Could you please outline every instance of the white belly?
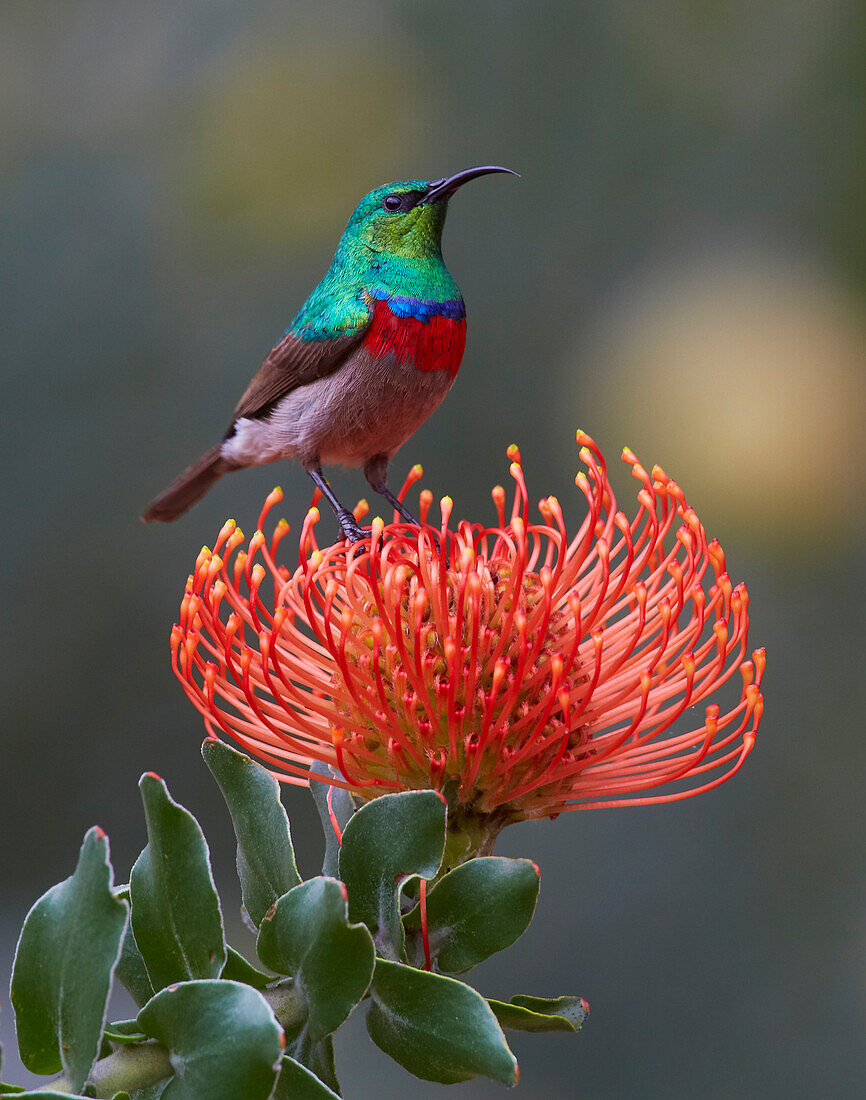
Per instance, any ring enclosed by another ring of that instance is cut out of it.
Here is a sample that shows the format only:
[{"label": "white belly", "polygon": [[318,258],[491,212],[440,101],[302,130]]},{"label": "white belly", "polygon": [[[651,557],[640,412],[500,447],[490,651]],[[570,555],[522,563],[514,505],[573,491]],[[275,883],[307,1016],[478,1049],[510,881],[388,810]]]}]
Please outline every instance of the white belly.
[{"label": "white belly", "polygon": [[221,455],[236,466],[262,465],[284,458],[296,458],[309,468],[318,464],[361,467],[374,455],[392,456],[438,406],[454,382],[448,371],[421,372],[390,357],[374,360],[362,348],[334,374],[292,391],[262,420],[241,418],[234,425],[234,434],[222,444]]}]

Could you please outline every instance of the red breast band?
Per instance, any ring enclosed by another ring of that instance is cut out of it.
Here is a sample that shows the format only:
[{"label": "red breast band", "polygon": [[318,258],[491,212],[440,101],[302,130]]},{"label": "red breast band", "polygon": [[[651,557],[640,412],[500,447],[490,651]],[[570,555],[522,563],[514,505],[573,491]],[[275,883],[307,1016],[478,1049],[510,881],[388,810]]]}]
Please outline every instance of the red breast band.
[{"label": "red breast band", "polygon": [[392,355],[402,364],[411,364],[419,371],[446,370],[453,378],[457,374],[465,348],[466,332],[466,320],[435,315],[424,321],[410,317],[397,317],[390,309],[386,301],[376,300],[374,306],[372,320],[364,341],[364,347],[375,358]]}]

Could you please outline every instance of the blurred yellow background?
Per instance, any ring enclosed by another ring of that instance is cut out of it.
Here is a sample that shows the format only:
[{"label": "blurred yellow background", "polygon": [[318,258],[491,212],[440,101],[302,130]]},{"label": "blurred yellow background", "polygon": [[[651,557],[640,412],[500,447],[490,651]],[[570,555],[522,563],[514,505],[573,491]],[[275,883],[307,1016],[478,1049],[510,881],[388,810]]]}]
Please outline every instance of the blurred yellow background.
[{"label": "blurred yellow background", "polygon": [[[322,273],[356,200],[371,187],[400,178],[432,178],[480,163],[507,164],[523,178],[480,180],[453,201],[444,252],[468,304],[468,349],[456,388],[398,458],[395,473],[422,461],[427,485],[471,518],[492,517],[489,487],[507,477],[506,445],[519,442],[532,495],[557,493],[573,526],[583,514],[574,484],[576,426],[597,437],[614,467],[624,443],[677,479],[751,594],[752,644],[768,646],[767,704],[757,748],[734,782],[693,801],[652,808],[579,814],[506,832],[499,850],[536,859],[544,873],[539,909],[528,937],[479,976],[489,995],[582,993],[594,1012],[581,1036],[517,1036],[523,1097],[860,1097],[866,1090],[866,893],[864,828],[864,360],[866,356],[866,7],[851,0],[583,3],[393,0],[203,3],[196,0],[9,0],[0,11],[0,312],[5,382],[0,450],[6,552],[0,804],[0,989],[27,906],[70,870],[86,827],[104,826],[121,880],[145,841],[134,782],[153,768],[200,818],[210,841],[231,931],[240,940],[230,823],[197,751],[203,729],[169,671],[168,636],[194,555],[230,514],[248,529],[273,484],[285,487],[284,513],[296,530],[311,493],[303,472],[286,465],[232,475],[175,526],[143,528],[137,518],[145,502],[221,433],[246,382]],[[436,1096],[370,1047],[358,1012],[336,1054],[347,1097]],[[316,872],[320,841],[309,795],[286,792],[303,871]],[[19,1081],[7,997],[0,995],[7,1076]],[[368,491],[353,472],[335,477],[347,499]],[[498,1087],[473,1081],[461,1097],[493,1097]],[[621,505],[631,511],[635,485],[623,475]]]}]

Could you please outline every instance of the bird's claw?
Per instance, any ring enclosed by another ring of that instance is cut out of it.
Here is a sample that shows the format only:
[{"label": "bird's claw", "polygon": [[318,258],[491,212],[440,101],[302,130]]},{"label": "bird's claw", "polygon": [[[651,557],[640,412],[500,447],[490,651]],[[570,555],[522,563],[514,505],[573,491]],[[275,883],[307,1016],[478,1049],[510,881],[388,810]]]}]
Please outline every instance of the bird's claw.
[{"label": "bird's claw", "polygon": [[340,509],[337,518],[343,534],[347,541],[354,543],[368,537],[370,533],[369,530],[362,527],[358,524],[351,512],[346,509]]}]

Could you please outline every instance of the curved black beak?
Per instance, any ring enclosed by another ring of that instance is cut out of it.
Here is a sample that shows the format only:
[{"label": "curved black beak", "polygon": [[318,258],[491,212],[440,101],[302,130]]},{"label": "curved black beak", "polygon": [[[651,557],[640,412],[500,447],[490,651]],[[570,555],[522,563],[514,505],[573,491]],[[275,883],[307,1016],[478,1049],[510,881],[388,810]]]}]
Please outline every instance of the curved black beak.
[{"label": "curved black beak", "polygon": [[510,169],[498,166],[481,166],[468,169],[447,177],[431,182],[427,191],[419,200],[418,205],[446,201],[451,198],[456,191],[466,183],[483,175],[494,173],[506,173],[520,176],[517,172]]}]

